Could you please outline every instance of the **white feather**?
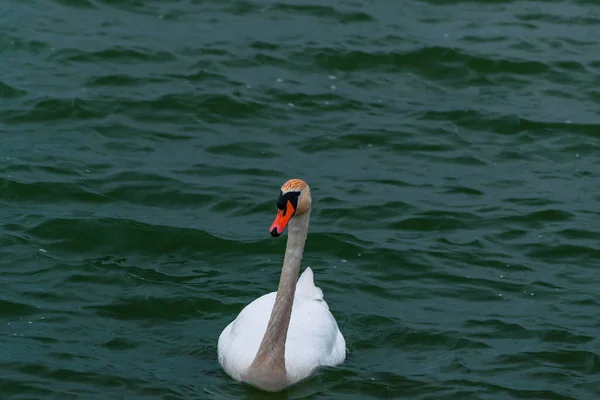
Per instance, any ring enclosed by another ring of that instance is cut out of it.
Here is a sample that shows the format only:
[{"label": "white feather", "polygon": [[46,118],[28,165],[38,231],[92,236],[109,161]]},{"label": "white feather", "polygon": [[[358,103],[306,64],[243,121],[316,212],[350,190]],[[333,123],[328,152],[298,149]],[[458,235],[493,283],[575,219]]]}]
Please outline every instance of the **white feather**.
[{"label": "white feather", "polygon": [[[334,366],[343,362],[346,354],[346,342],[323,297],[323,291],[314,284],[313,271],[307,267],[298,280],[285,347],[285,365],[290,382],[295,383],[309,376],[320,366]],[[258,298],[246,306],[234,321],[227,326],[220,335],[218,343],[218,360],[225,372],[235,380],[240,381],[254,359],[266,330],[269,319],[276,297],[276,292],[272,292]]]}]

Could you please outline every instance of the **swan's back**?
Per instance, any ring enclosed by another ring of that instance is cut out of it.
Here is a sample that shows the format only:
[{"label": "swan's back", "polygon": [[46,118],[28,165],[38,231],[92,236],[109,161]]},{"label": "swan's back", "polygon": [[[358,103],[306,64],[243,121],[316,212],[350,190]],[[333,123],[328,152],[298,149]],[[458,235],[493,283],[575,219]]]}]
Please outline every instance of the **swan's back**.
[{"label": "swan's back", "polygon": [[[313,271],[307,267],[298,280],[285,347],[285,361],[288,377],[292,382],[296,382],[308,376],[319,366],[334,366],[344,361],[346,349],[345,341],[333,316],[329,311],[328,306],[324,299],[322,290],[314,284]],[[276,291],[259,297],[243,309],[238,316],[221,334],[218,344],[219,362],[227,373],[240,382],[244,373],[250,366],[257,352],[265,332],[276,297]]]}]

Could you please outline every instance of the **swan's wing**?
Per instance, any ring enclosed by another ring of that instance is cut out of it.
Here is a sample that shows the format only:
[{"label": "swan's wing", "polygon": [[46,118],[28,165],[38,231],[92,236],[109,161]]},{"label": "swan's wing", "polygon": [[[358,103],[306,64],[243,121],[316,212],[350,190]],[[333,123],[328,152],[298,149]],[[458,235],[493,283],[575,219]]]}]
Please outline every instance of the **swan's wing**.
[{"label": "swan's wing", "polygon": [[344,361],[346,353],[346,344],[335,319],[323,302],[300,297],[296,297],[292,313],[286,344],[286,367],[289,378],[293,381],[300,380],[311,374],[317,368],[323,366],[334,366]]},{"label": "swan's wing", "polygon": [[314,275],[312,269],[309,267],[307,267],[298,280],[297,284],[296,293],[296,297],[305,297],[309,299],[321,302],[328,308],[326,301],[324,300],[323,293],[321,289],[315,285],[314,280]]},{"label": "swan's wing", "polygon": [[218,356],[219,362],[225,371],[234,379],[240,381],[243,373],[248,369],[255,357],[265,332],[274,303],[276,296],[276,292],[271,292],[256,299],[245,307],[240,313],[235,320],[230,323],[223,331],[220,336],[218,342]]}]

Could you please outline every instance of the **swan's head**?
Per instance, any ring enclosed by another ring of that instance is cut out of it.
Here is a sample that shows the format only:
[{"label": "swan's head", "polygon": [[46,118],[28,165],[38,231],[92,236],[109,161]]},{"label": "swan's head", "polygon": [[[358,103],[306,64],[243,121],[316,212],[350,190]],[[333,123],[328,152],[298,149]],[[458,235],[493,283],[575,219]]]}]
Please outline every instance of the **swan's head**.
[{"label": "swan's head", "polygon": [[282,234],[292,217],[296,215],[300,215],[309,211],[311,207],[311,199],[310,188],[303,180],[297,179],[292,179],[283,184],[277,203],[278,211],[274,221],[270,228],[270,232],[272,236],[276,237]]}]

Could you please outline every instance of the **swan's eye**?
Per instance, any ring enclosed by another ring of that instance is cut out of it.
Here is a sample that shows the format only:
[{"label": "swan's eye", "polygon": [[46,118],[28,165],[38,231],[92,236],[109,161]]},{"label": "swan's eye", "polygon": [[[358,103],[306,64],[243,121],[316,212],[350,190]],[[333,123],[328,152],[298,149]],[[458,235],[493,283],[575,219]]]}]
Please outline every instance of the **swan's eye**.
[{"label": "swan's eye", "polygon": [[283,215],[285,216],[287,209],[287,204],[289,200],[294,210],[296,210],[298,203],[298,199],[301,193],[300,191],[290,191],[285,193],[281,192],[277,202],[277,208],[283,211]]}]

